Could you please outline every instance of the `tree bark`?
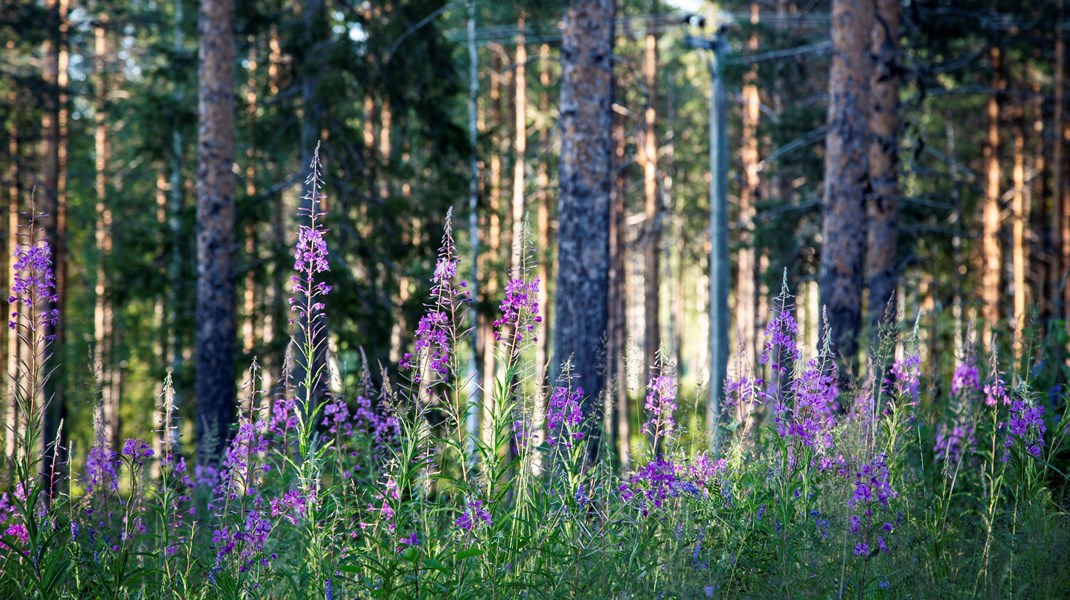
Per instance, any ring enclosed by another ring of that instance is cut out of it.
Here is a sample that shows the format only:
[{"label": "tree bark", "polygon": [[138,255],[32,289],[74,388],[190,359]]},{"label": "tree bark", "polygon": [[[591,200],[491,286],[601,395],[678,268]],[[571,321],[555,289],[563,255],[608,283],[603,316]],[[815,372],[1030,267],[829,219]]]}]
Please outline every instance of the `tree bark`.
[{"label": "tree bark", "polygon": [[[7,322],[15,307],[7,302],[7,295],[3,294],[3,302],[6,309],[3,320],[0,324],[8,333],[5,349],[5,380],[8,386],[8,393],[3,398],[5,444],[4,447],[5,455],[9,460],[15,458],[16,440],[19,434],[19,413],[13,392],[19,368],[18,364],[21,348],[21,340],[15,331],[8,329]],[[7,192],[9,198],[6,217],[8,234],[4,250],[9,268],[13,266],[11,259],[17,251],[22,202],[20,184],[20,153],[18,120],[13,118],[9,120],[8,141],[8,173]],[[13,84],[8,93],[7,100],[10,107],[19,108],[18,88]],[[9,285],[12,273],[9,272],[4,284]],[[8,48],[9,52],[14,50],[14,43],[9,41]]]},{"label": "tree bark", "polygon": [[[645,48],[643,66],[643,74],[646,96],[642,150],[639,155],[643,173],[645,224],[645,237],[643,245],[644,273],[644,368],[656,370],[661,342],[659,322],[660,308],[660,238],[658,174],[657,151],[657,69],[658,53],[657,38],[654,32],[648,32],[645,37]],[[656,1],[651,12],[657,13]]]},{"label": "tree bark", "polygon": [[[555,349],[556,360],[571,362],[569,371],[576,385],[584,387],[584,404],[589,422],[597,424],[602,420],[592,413],[599,404],[603,388],[609,259],[608,228],[612,149],[611,132],[613,88],[612,58],[615,9],[615,0],[575,0],[566,13],[562,50],[561,131],[559,218],[559,262],[557,282]],[[597,453],[600,433],[596,424],[587,439],[592,456]]]},{"label": "tree bark", "polygon": [[869,140],[870,88],[871,61],[870,46],[874,9],[872,0],[832,0],[832,39],[834,47],[830,73],[822,232],[823,242],[819,273],[822,304],[827,307],[828,323],[844,377],[854,373],[857,357],[861,310],[865,239],[865,202],[868,186],[867,151]]},{"label": "tree bark", "polygon": [[106,15],[100,14],[94,28],[96,88],[94,123],[94,189],[96,201],[95,212],[94,238],[97,254],[95,266],[94,299],[94,374],[99,390],[99,407],[100,441],[113,450],[118,450],[120,442],[120,426],[119,397],[116,389],[112,384],[113,380],[111,351],[114,346],[114,315],[109,297],[110,287],[108,281],[107,264],[112,251],[112,214],[107,194],[111,149],[109,134],[109,101],[110,83],[107,73],[107,62],[110,50],[108,33],[109,21]]},{"label": "tree bark", "polygon": [[991,342],[992,331],[1000,316],[1002,252],[999,236],[1001,227],[1000,205],[1001,185],[1001,172],[999,159],[1000,145],[1000,92],[1004,85],[1002,74],[1002,49],[995,44],[989,52],[993,71],[992,88],[994,92],[989,96],[986,107],[987,127],[983,156],[985,179],[982,220],[982,256],[981,283],[983,330],[982,342],[987,348]]},{"label": "tree bark", "polygon": [[234,65],[236,53],[234,34],[235,0],[202,0],[199,21],[200,44],[198,166],[197,193],[197,242],[198,258],[196,354],[197,440],[201,460],[215,460],[229,438],[236,402],[234,355],[236,337],[234,267],[235,239],[234,224],[235,98]]},{"label": "tree bark", "polygon": [[[760,101],[758,85],[758,66],[756,62],[743,74],[742,101],[741,157],[744,174],[739,200],[739,249],[737,255],[738,274],[736,281],[736,325],[740,338],[740,344],[747,355],[753,359],[756,355],[756,335],[757,297],[755,285],[756,271],[754,233],[755,204],[759,199],[761,182],[759,173],[760,157],[759,152],[758,129],[760,122]],[[760,6],[756,3],[751,3],[751,25],[755,28],[748,37],[746,44],[749,53],[758,52],[760,42],[756,27],[760,20]]]},{"label": "tree bark", "polygon": [[512,219],[512,241],[513,245],[510,269],[511,277],[518,278],[524,277],[523,269],[525,260],[524,225],[525,199],[525,156],[527,149],[527,98],[526,71],[527,53],[525,45],[524,16],[518,17],[515,62],[515,129],[514,146],[515,156],[513,178],[513,191],[511,207]]},{"label": "tree bark", "polygon": [[877,0],[877,12],[872,34],[872,48],[875,61],[871,82],[873,102],[870,126],[871,139],[868,150],[869,168],[872,190],[867,206],[868,222],[866,258],[867,262],[868,318],[870,325],[875,326],[883,320],[889,302],[894,310],[896,306],[898,222],[899,208],[898,163],[898,146],[900,67],[898,63],[898,45],[901,4],[899,0]]},{"label": "tree bark", "polygon": [[623,169],[626,153],[625,118],[621,111],[612,113],[612,141],[614,152],[613,180],[610,201],[609,235],[610,270],[608,276],[607,361],[606,393],[611,396],[614,415],[614,437],[620,468],[626,470],[630,462],[630,426],[625,357],[626,348],[625,243],[625,216],[624,196],[627,181]]}]

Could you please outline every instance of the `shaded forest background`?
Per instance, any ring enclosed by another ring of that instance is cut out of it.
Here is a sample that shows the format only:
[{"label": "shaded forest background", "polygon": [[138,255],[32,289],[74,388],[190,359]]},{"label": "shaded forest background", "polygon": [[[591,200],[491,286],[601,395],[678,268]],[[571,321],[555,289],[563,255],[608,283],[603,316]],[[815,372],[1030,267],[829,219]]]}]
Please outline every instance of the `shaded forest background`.
[{"label": "shaded forest background", "polygon": [[[233,395],[242,371],[257,358],[268,390],[279,385],[289,337],[288,279],[302,185],[315,143],[322,139],[331,255],[328,337],[341,385],[353,385],[363,357],[392,371],[406,352],[424,304],[448,208],[477,290],[477,347],[468,349],[488,388],[496,363],[487,341],[508,274],[527,258],[542,282],[544,318],[534,351],[537,365],[553,360],[557,233],[562,2],[475,2],[471,30],[465,1],[238,1],[235,13],[234,243],[223,251],[231,263],[237,310]],[[165,374],[173,374],[187,445],[196,438],[198,161],[198,3],[129,0],[4,0],[0,13],[4,257],[0,277],[7,282],[19,223],[33,196],[55,250],[61,319],[48,426],[84,449],[93,441],[96,422],[114,447],[150,427]],[[883,125],[884,179],[871,178],[879,160],[850,182],[866,189],[852,225],[870,236],[880,222],[892,242],[869,240],[869,273],[854,305],[862,328],[836,340],[842,359],[866,369],[857,341],[873,335],[889,296],[907,327],[919,319],[925,368],[949,374],[957,358],[995,341],[1007,356],[1043,355],[1041,382],[1065,383],[1070,249],[1066,42],[1070,20],[1063,0],[879,0],[859,33],[874,77],[861,99],[894,117]],[[658,354],[677,367],[683,389],[698,399],[709,378],[709,73],[706,56],[681,43],[696,28],[681,5],[657,0],[617,0],[614,27],[608,314],[606,418],[622,459],[639,431],[639,399]],[[752,360],[783,278],[795,295],[802,338],[810,349],[819,344],[822,263],[848,247],[829,246],[828,152],[838,125],[830,117],[832,2],[773,0],[699,5],[710,29],[723,22],[731,50],[723,67],[729,119],[730,346]],[[26,351],[5,328],[0,341],[13,358]],[[695,408],[689,427],[702,433],[705,409]],[[11,430],[20,418],[7,401],[3,417]],[[891,104],[873,99],[892,80]],[[529,245],[520,252],[513,243],[525,230]]]}]

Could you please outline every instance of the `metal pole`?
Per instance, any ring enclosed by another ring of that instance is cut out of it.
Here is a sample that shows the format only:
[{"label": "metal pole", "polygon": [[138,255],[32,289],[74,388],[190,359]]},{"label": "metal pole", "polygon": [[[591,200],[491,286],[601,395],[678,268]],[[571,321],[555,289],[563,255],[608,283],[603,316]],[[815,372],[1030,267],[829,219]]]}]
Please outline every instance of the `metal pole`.
[{"label": "metal pole", "polygon": [[728,355],[728,313],[727,302],[729,283],[728,233],[726,208],[727,202],[727,178],[728,160],[725,88],[721,70],[728,47],[724,36],[718,34],[711,40],[710,49],[711,94],[710,113],[710,167],[711,171],[710,198],[710,221],[711,241],[709,262],[710,266],[710,304],[709,308],[710,330],[710,379],[709,388],[710,432],[713,451],[718,452],[720,421],[720,401],[727,369]]}]

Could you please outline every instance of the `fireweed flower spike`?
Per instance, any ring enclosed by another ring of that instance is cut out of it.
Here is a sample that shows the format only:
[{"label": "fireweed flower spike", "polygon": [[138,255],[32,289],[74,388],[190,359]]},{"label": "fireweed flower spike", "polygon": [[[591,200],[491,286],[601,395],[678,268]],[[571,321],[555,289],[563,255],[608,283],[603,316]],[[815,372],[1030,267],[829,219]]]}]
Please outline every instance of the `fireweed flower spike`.
[{"label": "fireweed flower spike", "polygon": [[[464,306],[472,300],[463,281],[458,288],[456,281],[458,262],[455,245],[452,236],[452,209],[447,215],[444,231],[432,280],[431,301],[419,322],[415,335],[414,352],[405,354],[400,362],[401,369],[410,371],[413,383],[420,387],[422,383],[432,384],[446,381],[450,373],[450,362],[455,342],[456,324],[462,321]],[[421,382],[425,368],[432,381]]]},{"label": "fireweed flower spike", "polygon": [[582,388],[577,387],[574,391],[566,387],[557,387],[550,399],[547,412],[547,428],[549,432],[547,439],[548,445],[553,446],[560,441],[565,448],[569,449],[573,448],[573,441],[579,441],[584,439],[584,433],[579,431],[583,418],[581,403],[583,392]]},{"label": "fireweed flower spike", "polygon": [[666,375],[657,375],[649,382],[645,405],[648,420],[643,424],[642,431],[651,437],[652,447],[657,448],[659,442],[664,440],[671,436],[675,428],[674,414],[677,408],[676,401],[676,387],[674,377]]}]

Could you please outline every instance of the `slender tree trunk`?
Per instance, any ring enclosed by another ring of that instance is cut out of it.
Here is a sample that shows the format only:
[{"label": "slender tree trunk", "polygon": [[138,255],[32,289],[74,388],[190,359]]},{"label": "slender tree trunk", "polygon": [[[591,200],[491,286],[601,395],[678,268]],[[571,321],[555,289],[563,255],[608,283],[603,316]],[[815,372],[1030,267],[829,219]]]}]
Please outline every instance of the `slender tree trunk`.
[{"label": "slender tree trunk", "polygon": [[1020,120],[1016,128],[1013,147],[1014,151],[1012,174],[1013,195],[1011,203],[1012,223],[1012,266],[1015,344],[1016,352],[1020,351],[1021,336],[1024,324],[1027,297],[1026,292],[1026,241],[1025,237],[1027,218],[1025,199],[1026,192],[1025,169],[1025,142],[1023,124]]},{"label": "slender tree trunk", "polygon": [[[268,308],[267,317],[264,321],[262,339],[269,356],[263,365],[264,389],[276,391],[282,378],[284,357],[283,340],[287,339],[288,319],[285,300],[285,282],[291,265],[288,260],[280,260],[281,256],[286,256],[286,220],[288,213],[284,192],[276,195],[271,199],[270,236],[273,257],[267,302]],[[277,26],[273,24],[269,31],[267,73],[268,94],[275,100],[281,91],[281,70],[283,59],[280,36]],[[276,179],[284,177],[281,161],[270,160]],[[271,393],[267,398],[267,411],[272,410],[275,394]]]},{"label": "slender tree trunk", "polygon": [[[660,222],[657,151],[657,76],[658,49],[656,33],[648,32],[645,37],[645,48],[643,66],[643,74],[646,93],[646,104],[644,114],[644,126],[640,159],[643,170],[643,180],[645,220],[645,236],[643,248],[644,270],[644,367],[648,369],[656,368],[661,343],[659,321],[660,307]],[[655,0],[652,12],[656,13],[658,4]]]},{"label": "slender tree trunk", "polygon": [[[168,224],[171,244],[170,261],[168,268],[169,297],[167,306],[169,369],[177,379],[173,390],[172,403],[176,415],[181,415],[182,400],[187,390],[180,383],[182,379],[177,377],[181,372],[184,364],[184,351],[182,338],[178,330],[178,320],[184,282],[182,274],[184,237],[182,233],[181,216],[184,204],[184,182],[182,176],[182,166],[184,155],[184,142],[181,126],[176,118],[172,121],[169,183],[170,191],[168,214]],[[184,0],[175,0],[172,45],[173,50],[176,54],[184,50],[185,43],[183,30],[184,16]],[[182,102],[182,92],[176,84],[172,92],[173,100],[177,106]]]},{"label": "slender tree trunk", "polygon": [[[562,50],[562,83],[560,106],[562,135],[560,169],[558,278],[555,317],[555,355],[559,360],[572,362],[569,372],[576,384],[584,389],[586,415],[596,424],[602,421],[593,414],[600,402],[603,389],[609,260],[608,230],[612,156],[611,123],[613,92],[612,56],[614,37],[615,0],[577,0],[569,6],[565,20]],[[592,456],[598,452],[600,431],[594,429],[588,439]]]},{"label": "slender tree trunk", "polygon": [[200,36],[199,117],[197,204],[198,266],[196,351],[197,361],[196,379],[198,450],[201,460],[215,460],[229,438],[231,425],[234,420],[236,399],[234,357],[236,331],[235,316],[236,303],[234,279],[234,227],[235,95],[234,66],[236,51],[234,35],[235,0],[202,0],[199,26]]},{"label": "slender tree trunk", "polygon": [[[742,106],[741,157],[744,174],[739,200],[739,249],[737,254],[738,270],[736,281],[736,323],[740,338],[740,343],[746,354],[753,359],[756,355],[756,336],[757,296],[755,286],[756,266],[754,231],[755,204],[759,199],[761,182],[759,173],[760,163],[758,132],[760,120],[760,101],[758,85],[758,66],[756,62],[743,74]],[[760,21],[760,6],[752,2],[750,22],[754,27],[745,44],[750,53],[758,52],[760,41],[756,26]]]},{"label": "slender tree trunk", "polygon": [[[501,239],[502,235],[501,212],[502,164],[500,133],[502,123],[501,58],[496,48],[492,55],[490,67],[490,83],[489,88],[491,141],[492,151],[490,159],[487,228],[487,251],[485,259],[485,276],[484,301],[491,306],[495,306],[499,289],[499,273],[501,258]],[[483,441],[489,445],[492,441],[492,429],[496,398],[495,346],[493,341],[490,317],[484,319],[482,335],[484,342],[482,362],[483,390],[483,408],[481,420]]]},{"label": "slender tree trunk", "polygon": [[872,0],[832,0],[832,39],[834,47],[830,73],[828,120],[826,143],[824,203],[822,230],[823,243],[819,270],[822,305],[827,306],[827,315],[833,343],[845,377],[854,373],[857,361],[858,341],[861,319],[862,288],[865,247],[866,196],[868,185],[867,153],[869,134],[871,54],[870,43],[874,12]]},{"label": "slender tree trunk", "polygon": [[[255,352],[256,344],[256,325],[259,318],[257,311],[257,300],[258,296],[256,287],[255,266],[259,259],[256,222],[255,218],[250,218],[244,229],[244,250],[246,265],[246,271],[244,279],[242,300],[243,308],[242,342],[243,352],[248,356]],[[246,163],[244,171],[246,196],[251,199],[255,198],[257,193],[256,169],[257,159],[255,145],[256,136],[257,88],[256,74],[257,68],[257,54],[256,39],[251,38],[246,70],[245,109],[245,116],[249,139],[245,154]]]},{"label": "slender tree trunk", "polygon": [[[476,43],[476,15],[475,0],[467,0],[466,27],[467,31],[468,67],[468,120],[469,164],[470,172],[468,206],[471,274],[469,291],[473,300],[477,302],[480,297],[479,280],[480,234],[478,209],[479,187],[481,175],[478,148],[478,135],[479,131],[478,114],[479,83],[478,76],[479,58]],[[472,338],[472,351],[469,368],[473,389],[469,393],[470,399],[467,407],[466,430],[469,441],[468,455],[474,460],[474,441],[479,437],[479,407],[484,396],[481,392],[480,350],[483,337],[480,330],[478,306],[470,309]],[[535,397],[542,398],[540,378]],[[535,427],[536,436],[541,435],[541,427]],[[543,413],[536,411],[536,420]],[[541,437],[535,444],[541,443]]]},{"label": "slender tree trunk", "polygon": [[[1058,319],[1062,317],[1062,282],[1065,273],[1070,272],[1070,263],[1063,260],[1063,249],[1067,247],[1066,239],[1063,235],[1063,220],[1062,201],[1067,173],[1066,166],[1066,146],[1067,138],[1063,135],[1065,120],[1067,79],[1066,74],[1066,56],[1065,31],[1061,28],[1056,28],[1056,36],[1054,49],[1055,59],[1053,78],[1054,109],[1053,114],[1052,177],[1050,235],[1052,246],[1048,276],[1049,302],[1053,318]],[[1065,14],[1065,0],[1060,0],[1060,22]]]},{"label": "slender tree trunk", "polygon": [[517,22],[518,29],[515,59],[515,130],[514,147],[515,155],[513,179],[513,191],[511,208],[512,218],[512,240],[513,244],[510,269],[512,278],[524,277],[523,269],[525,261],[524,223],[525,203],[525,156],[527,149],[527,91],[526,70],[527,54],[524,28],[525,24],[522,13]]},{"label": "slender tree trunk", "polygon": [[[49,235],[52,246],[55,283],[56,287],[56,308],[62,312],[51,333],[55,338],[49,347],[51,372],[46,382],[45,392],[46,408],[43,423],[43,445],[48,451],[48,459],[41,465],[46,497],[51,499],[56,473],[62,471],[66,455],[64,434],[60,429],[67,416],[64,361],[61,355],[66,339],[66,327],[63,312],[67,304],[67,187],[69,110],[68,106],[69,64],[68,26],[69,0],[58,0],[57,6],[56,55],[56,134],[54,151],[56,160],[54,210]],[[53,462],[52,456],[56,456],[58,460]],[[55,453],[51,450],[57,445]]]},{"label": "slender tree trunk", "polygon": [[898,170],[898,131],[900,67],[898,63],[898,44],[901,4],[899,0],[877,0],[877,12],[872,35],[872,48],[875,61],[871,82],[873,98],[872,114],[870,118],[871,139],[868,154],[872,194],[867,204],[868,224],[866,257],[867,261],[868,321],[874,326],[881,322],[889,305],[896,308],[898,223],[899,205]]},{"label": "slender tree trunk", "polygon": [[94,30],[95,68],[97,77],[94,122],[94,137],[95,171],[94,190],[96,199],[94,237],[97,255],[95,267],[94,302],[94,375],[97,381],[100,406],[99,422],[103,429],[99,432],[102,442],[112,449],[117,451],[120,437],[119,408],[119,398],[113,385],[111,350],[114,346],[113,312],[111,307],[107,265],[112,251],[112,213],[108,201],[108,182],[111,148],[109,136],[109,103],[110,83],[108,75],[108,58],[111,51],[108,28],[110,24],[106,15],[102,14],[98,17]]},{"label": "slender tree trunk", "polygon": [[612,142],[614,150],[613,180],[610,201],[609,236],[610,270],[608,275],[607,360],[606,394],[611,397],[614,408],[614,437],[620,468],[626,470],[630,462],[630,426],[625,357],[626,328],[625,263],[625,208],[624,201],[626,181],[623,166],[626,154],[625,117],[621,112],[614,111],[612,115]]},{"label": "slender tree trunk", "polygon": [[[2,325],[8,332],[5,349],[5,379],[9,386],[9,393],[3,397],[5,444],[5,455],[9,460],[15,457],[16,443],[19,433],[19,413],[13,392],[19,370],[18,361],[20,354],[21,340],[15,331],[9,330],[7,322],[14,307],[7,302],[7,295],[3,294],[3,301],[6,308]],[[4,249],[9,265],[13,267],[10,261],[17,251],[20,228],[20,212],[22,205],[20,182],[20,154],[18,120],[12,117],[9,121],[8,140],[8,180],[7,187],[8,201],[6,218],[8,235]],[[19,107],[18,87],[12,84],[7,97],[9,105],[14,108]],[[5,286],[10,285],[13,273],[9,272],[4,282]],[[8,52],[14,51],[13,41],[8,43]]]},{"label": "slender tree trunk", "polygon": [[982,221],[982,258],[981,283],[983,330],[983,343],[987,348],[990,343],[992,331],[1000,316],[1002,253],[999,237],[1001,226],[1000,206],[1001,186],[1001,172],[999,159],[1000,145],[1000,93],[1004,85],[1002,74],[1002,49],[998,45],[991,47],[990,56],[993,73],[992,87],[994,92],[989,96],[986,109],[988,123],[984,149],[984,164],[985,182]]},{"label": "slender tree trunk", "polygon": [[[536,403],[535,407],[539,440],[542,440],[542,422],[545,411],[545,396],[543,392],[546,378],[549,349],[549,296],[551,256],[550,241],[550,189],[549,158],[551,154],[549,128],[544,125],[539,134],[539,146],[541,155],[538,161],[537,223],[536,227],[538,258],[537,272],[540,283],[538,297],[539,306],[543,313],[543,320],[536,325],[535,355],[537,378]],[[550,107],[548,90],[551,82],[550,63],[550,49],[548,44],[544,43],[540,47],[539,54],[541,91],[539,102],[539,111],[543,119],[549,120]]]}]

